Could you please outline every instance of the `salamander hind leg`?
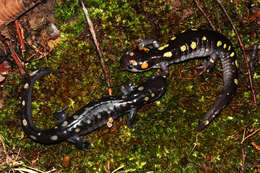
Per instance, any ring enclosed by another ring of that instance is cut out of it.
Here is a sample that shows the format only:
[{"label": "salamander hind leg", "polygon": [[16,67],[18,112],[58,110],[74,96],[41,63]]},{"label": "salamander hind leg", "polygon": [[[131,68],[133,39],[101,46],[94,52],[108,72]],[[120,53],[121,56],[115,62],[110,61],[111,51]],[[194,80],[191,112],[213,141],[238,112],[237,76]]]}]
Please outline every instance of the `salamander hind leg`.
[{"label": "salamander hind leg", "polygon": [[127,124],[128,128],[134,128],[134,124],[133,126],[136,112],[136,109],[134,108],[130,110],[130,114],[127,120]]},{"label": "salamander hind leg", "polygon": [[197,69],[201,69],[201,72],[198,74],[200,75],[204,73],[205,72],[209,72],[209,70],[213,68],[216,61],[217,60],[217,56],[214,54],[212,54],[209,59],[209,60],[204,61],[201,65],[202,66],[197,67]]},{"label": "salamander hind leg", "polygon": [[66,114],[65,110],[69,107],[67,106],[63,107],[65,108],[60,109],[56,108],[56,110],[54,114],[54,116],[59,122],[59,123],[64,121],[66,118]]},{"label": "salamander hind leg", "polygon": [[79,149],[87,151],[89,149],[91,149],[90,143],[87,141],[84,142],[80,137],[81,136],[76,135],[71,137],[65,140],[67,140],[67,141],[73,144]]}]

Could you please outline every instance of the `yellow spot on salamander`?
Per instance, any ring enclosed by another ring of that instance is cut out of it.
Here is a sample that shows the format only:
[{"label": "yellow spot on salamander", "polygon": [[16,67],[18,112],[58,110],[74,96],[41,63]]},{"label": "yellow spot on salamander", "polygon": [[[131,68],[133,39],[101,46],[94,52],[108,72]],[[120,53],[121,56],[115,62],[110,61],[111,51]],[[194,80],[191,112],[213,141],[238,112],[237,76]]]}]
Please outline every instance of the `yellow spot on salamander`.
[{"label": "yellow spot on salamander", "polygon": [[170,51],[165,53],[164,52],[163,57],[172,57],[172,52],[171,53]]},{"label": "yellow spot on salamander", "polygon": [[182,45],[180,48],[180,50],[183,52],[187,50],[185,49],[187,49],[185,45]]},{"label": "yellow spot on salamander", "polygon": [[144,51],[147,52],[151,49],[144,47],[140,47],[138,48],[140,51]]},{"label": "yellow spot on salamander", "polygon": [[231,46],[229,46],[228,49],[229,52],[231,50]]},{"label": "yellow spot on salamander", "polygon": [[142,69],[147,69],[149,65],[146,61],[142,63],[141,66]]},{"label": "yellow spot on salamander", "polygon": [[237,86],[238,84],[238,79],[234,79],[234,82]]},{"label": "yellow spot on salamander", "polygon": [[174,35],[171,39],[172,41],[176,39],[176,37]]},{"label": "yellow spot on salamander", "polygon": [[235,65],[238,69],[239,65],[238,62],[239,61],[235,60]]},{"label": "yellow spot on salamander", "polygon": [[226,49],[226,46],[227,48],[226,42],[223,46],[224,49]]},{"label": "yellow spot on salamander", "polygon": [[196,49],[197,45],[196,46],[196,42],[193,41],[190,45],[190,46],[192,49]]},{"label": "yellow spot on salamander", "polygon": [[207,119],[205,122],[204,120],[204,125],[208,125],[209,123],[209,121]]},{"label": "yellow spot on salamander", "polygon": [[134,66],[138,65],[136,64],[138,63],[134,60],[130,60],[130,64]]},{"label": "yellow spot on salamander", "polygon": [[190,29],[193,31],[197,31],[199,29],[195,28]]},{"label": "yellow spot on salamander", "polygon": [[183,33],[187,30],[182,30],[181,33]]},{"label": "yellow spot on salamander", "polygon": [[230,55],[230,57],[233,57],[235,54],[233,51]]},{"label": "yellow spot on salamander", "polygon": [[130,52],[129,54],[130,56],[134,56],[134,52]]},{"label": "yellow spot on salamander", "polygon": [[220,41],[217,42],[217,47],[220,47],[222,44],[222,42]]},{"label": "yellow spot on salamander", "polygon": [[158,50],[162,50],[169,46],[169,44],[166,44],[166,45],[159,47]]},{"label": "yellow spot on salamander", "polygon": [[207,40],[207,39],[204,35],[202,38],[203,41]]}]

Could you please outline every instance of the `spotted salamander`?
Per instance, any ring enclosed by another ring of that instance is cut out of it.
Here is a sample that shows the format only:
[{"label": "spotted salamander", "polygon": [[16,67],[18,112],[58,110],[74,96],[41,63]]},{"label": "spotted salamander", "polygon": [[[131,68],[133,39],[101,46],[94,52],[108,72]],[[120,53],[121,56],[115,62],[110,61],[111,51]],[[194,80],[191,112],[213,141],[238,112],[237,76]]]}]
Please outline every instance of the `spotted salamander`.
[{"label": "spotted salamander", "polygon": [[[127,52],[121,59],[121,65],[127,70],[133,72],[141,72],[149,70],[153,68],[158,68],[162,69],[163,73],[168,74],[168,66],[172,64],[181,63],[181,62],[201,57],[209,57],[209,61],[205,62],[202,67],[203,68],[203,72],[213,67],[218,56],[221,61],[223,72],[224,85],[221,93],[216,100],[213,106],[209,110],[204,117],[201,123],[199,124],[198,129],[200,131],[210,124],[216,116],[220,113],[223,108],[227,106],[235,94],[238,84],[237,71],[238,63],[236,59],[236,55],[230,41],[226,37],[219,33],[214,31],[204,30],[200,30],[192,29],[187,31],[186,31],[172,37],[168,43],[160,47],[155,40],[143,40],[136,49]],[[149,48],[148,45],[153,45],[153,46]]]},{"label": "spotted salamander", "polygon": [[37,142],[44,144],[53,144],[65,141],[75,144],[75,146],[81,149],[87,149],[90,143],[84,141],[79,137],[91,132],[102,126],[110,124],[121,115],[128,113],[131,113],[127,120],[127,125],[131,127],[137,110],[144,105],[153,102],[161,97],[165,93],[166,87],[166,81],[165,76],[160,75],[151,77],[138,86],[130,85],[121,86],[122,96],[115,97],[111,96],[101,98],[88,104],[80,109],[70,116],[66,117],[65,109],[57,111],[54,115],[59,121],[54,128],[48,129],[40,129],[35,126],[32,119],[32,94],[33,86],[37,79],[54,71],[48,68],[44,68],[33,73],[28,77],[26,78],[26,82],[23,88],[24,90],[24,95],[22,101],[22,111],[21,122],[24,132],[32,139]]}]

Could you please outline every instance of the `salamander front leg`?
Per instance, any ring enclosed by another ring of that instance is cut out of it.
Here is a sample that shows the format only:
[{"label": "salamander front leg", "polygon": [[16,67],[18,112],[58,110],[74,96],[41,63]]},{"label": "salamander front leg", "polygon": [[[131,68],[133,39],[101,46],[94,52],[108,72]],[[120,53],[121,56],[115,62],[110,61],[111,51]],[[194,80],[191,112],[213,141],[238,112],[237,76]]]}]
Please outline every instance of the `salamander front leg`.
[{"label": "salamander front leg", "polygon": [[169,73],[168,64],[164,63],[166,62],[161,62],[160,65],[160,67],[162,71],[162,75],[168,77]]},{"label": "salamander front leg", "polygon": [[124,96],[125,96],[132,92],[136,87],[136,86],[130,83],[131,84],[122,85],[120,89]]},{"label": "salamander front leg", "polygon": [[85,141],[86,142],[82,141],[82,140],[78,135],[74,135],[76,136],[73,136],[67,139],[67,141],[73,144],[79,149],[87,151],[89,149],[91,149],[90,144],[89,142]]},{"label": "salamander front leg", "polygon": [[130,114],[127,120],[127,124],[128,128],[134,128],[133,124],[134,122],[135,116],[137,109],[136,108],[132,108],[130,111]]},{"label": "salamander front leg", "polygon": [[56,108],[56,110],[54,114],[54,116],[57,120],[58,118],[59,123],[63,122],[66,118],[66,114],[65,110],[69,107],[67,106],[63,107],[65,108],[60,109]]},{"label": "salamander front leg", "polygon": [[157,41],[153,39],[141,39],[139,40],[138,41],[138,45],[143,48],[150,45],[153,45],[154,48],[159,48],[159,45]]},{"label": "salamander front leg", "polygon": [[209,60],[208,61],[204,61],[201,66],[197,67],[197,69],[201,69],[202,71],[198,74],[200,75],[204,73],[205,72],[209,72],[209,70],[213,68],[215,63],[217,59],[217,57],[214,53],[213,55],[211,55]]}]

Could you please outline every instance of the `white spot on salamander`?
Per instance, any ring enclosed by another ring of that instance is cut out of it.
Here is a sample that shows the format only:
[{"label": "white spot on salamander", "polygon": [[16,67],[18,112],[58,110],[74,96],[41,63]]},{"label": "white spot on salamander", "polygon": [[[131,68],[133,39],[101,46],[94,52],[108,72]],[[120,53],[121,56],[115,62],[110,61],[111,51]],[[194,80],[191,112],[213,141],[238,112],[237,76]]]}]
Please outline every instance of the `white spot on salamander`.
[{"label": "white spot on salamander", "polygon": [[64,121],[61,126],[64,127],[68,125],[68,121]]},{"label": "white spot on salamander", "polygon": [[22,102],[22,106],[25,106],[26,104],[24,99]]},{"label": "white spot on salamander", "polygon": [[138,91],[143,91],[144,89],[143,85],[142,87],[141,85],[138,89]]},{"label": "white spot on salamander", "polygon": [[149,100],[149,97],[145,97],[144,100],[147,101]]},{"label": "white spot on salamander", "polygon": [[76,119],[80,116],[77,115],[73,115],[73,118]]},{"label": "white spot on salamander", "polygon": [[76,133],[80,132],[80,128],[76,128],[75,131]]},{"label": "white spot on salamander", "polygon": [[89,118],[87,121],[87,124],[91,124],[91,120]]},{"label": "white spot on salamander", "polygon": [[215,63],[213,59],[208,60],[213,64]]},{"label": "white spot on salamander", "polygon": [[29,88],[29,84],[27,82],[24,86],[24,89],[28,89]]},{"label": "white spot on salamander", "polygon": [[127,103],[123,102],[125,103],[122,103],[122,106],[125,107],[127,106]]},{"label": "white spot on salamander", "polygon": [[58,140],[58,136],[56,135],[54,135],[49,138],[53,141],[57,141]]},{"label": "white spot on salamander", "polygon": [[23,126],[27,126],[28,124],[27,120],[25,119],[24,118],[22,122]]}]

